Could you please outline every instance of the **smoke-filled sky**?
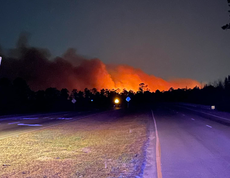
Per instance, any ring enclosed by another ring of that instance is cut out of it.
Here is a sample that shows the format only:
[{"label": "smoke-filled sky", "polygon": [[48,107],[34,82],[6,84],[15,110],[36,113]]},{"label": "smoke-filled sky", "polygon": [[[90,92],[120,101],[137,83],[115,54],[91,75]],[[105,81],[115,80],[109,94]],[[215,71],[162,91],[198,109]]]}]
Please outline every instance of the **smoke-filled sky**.
[{"label": "smoke-filled sky", "polygon": [[27,81],[31,89],[36,90],[43,90],[50,87],[54,87],[58,89],[66,88],[70,90],[76,89],[79,90],[83,90],[86,88],[90,89],[95,88],[99,90],[103,89],[120,89],[121,92],[123,89],[137,91],[141,83],[145,90],[155,91],[158,90],[165,91],[172,87],[173,88],[192,88],[201,84],[196,81],[191,79],[177,79],[166,81],[158,77],[147,74],[140,69],[127,65],[104,64],[101,60],[97,58],[89,59],[77,54],[75,49],[70,48],[60,57],[51,58],[49,50],[42,48],[37,48],[29,46],[27,33],[21,33],[15,47],[7,51],[8,55],[3,53],[3,59],[0,70],[0,77],[5,77],[11,80],[13,80],[18,77],[22,78]]},{"label": "smoke-filled sky", "polygon": [[[229,75],[230,58],[230,31],[223,31],[220,27],[229,22],[228,15],[228,7],[227,0],[211,0],[207,1],[201,0],[176,0],[172,1],[168,0],[81,0],[37,0],[33,1],[29,0],[18,1],[14,0],[0,0],[0,44],[5,52],[9,49],[15,48],[15,45],[20,33],[25,31],[30,33],[29,43],[32,46],[49,49],[53,57],[46,57],[53,61],[56,56],[63,56],[67,49],[71,47],[77,49],[77,53],[88,58],[95,58],[107,67],[120,65],[135,69],[134,72],[138,68],[147,74],[168,80],[180,78],[190,78],[202,82],[211,82]],[[116,71],[122,71],[122,68],[116,67]],[[110,70],[110,74],[115,69],[114,67]]]}]

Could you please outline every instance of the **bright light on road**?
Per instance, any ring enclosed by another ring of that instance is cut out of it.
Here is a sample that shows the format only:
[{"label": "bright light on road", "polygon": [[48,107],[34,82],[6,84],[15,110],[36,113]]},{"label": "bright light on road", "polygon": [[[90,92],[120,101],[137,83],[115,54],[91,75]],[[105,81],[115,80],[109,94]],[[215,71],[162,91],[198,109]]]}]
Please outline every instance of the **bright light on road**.
[{"label": "bright light on road", "polygon": [[114,101],[117,105],[119,103],[119,99],[115,99]]}]

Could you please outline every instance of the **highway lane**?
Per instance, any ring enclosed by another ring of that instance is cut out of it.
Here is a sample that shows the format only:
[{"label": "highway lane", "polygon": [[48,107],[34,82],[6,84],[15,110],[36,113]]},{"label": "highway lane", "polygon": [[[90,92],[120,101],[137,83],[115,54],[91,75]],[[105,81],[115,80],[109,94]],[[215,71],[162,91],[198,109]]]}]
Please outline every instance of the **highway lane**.
[{"label": "highway lane", "polygon": [[32,131],[41,129],[60,124],[64,122],[69,122],[87,117],[88,116],[93,115],[99,112],[98,110],[94,110],[96,111],[86,112],[65,112],[57,113],[37,114],[29,115],[9,116],[1,117],[0,120],[0,139],[3,139],[10,136],[13,136],[27,132],[31,132]]},{"label": "highway lane", "polygon": [[176,107],[172,105],[162,105],[154,108],[154,113],[157,124],[161,148],[161,158],[163,178],[224,178],[230,176],[230,126],[213,121],[201,116],[195,112],[182,108]]}]

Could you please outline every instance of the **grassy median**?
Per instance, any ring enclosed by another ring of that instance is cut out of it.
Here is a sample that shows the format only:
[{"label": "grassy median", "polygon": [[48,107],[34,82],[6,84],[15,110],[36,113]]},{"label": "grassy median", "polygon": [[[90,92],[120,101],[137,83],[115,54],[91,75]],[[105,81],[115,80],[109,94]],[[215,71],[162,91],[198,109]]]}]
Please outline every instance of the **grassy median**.
[{"label": "grassy median", "polygon": [[108,120],[101,120],[99,115],[92,116],[81,120],[64,123],[60,125],[41,130],[23,134],[16,136],[0,140],[0,177],[73,177],[134,177],[140,173],[144,157],[144,152],[143,147],[147,139],[147,126],[150,122],[147,114],[130,114],[124,113],[117,119],[110,115]]}]

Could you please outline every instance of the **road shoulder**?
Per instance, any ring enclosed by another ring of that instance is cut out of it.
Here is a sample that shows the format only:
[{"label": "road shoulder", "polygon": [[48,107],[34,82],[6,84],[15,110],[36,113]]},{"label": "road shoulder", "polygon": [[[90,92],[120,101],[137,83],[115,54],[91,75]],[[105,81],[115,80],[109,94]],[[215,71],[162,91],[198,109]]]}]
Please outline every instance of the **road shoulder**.
[{"label": "road shoulder", "polygon": [[144,165],[143,178],[155,178],[157,177],[156,162],[156,137],[155,133],[154,120],[153,121],[151,117],[151,121],[149,125],[148,132],[148,140],[146,144],[146,149],[145,153],[146,157]]}]

